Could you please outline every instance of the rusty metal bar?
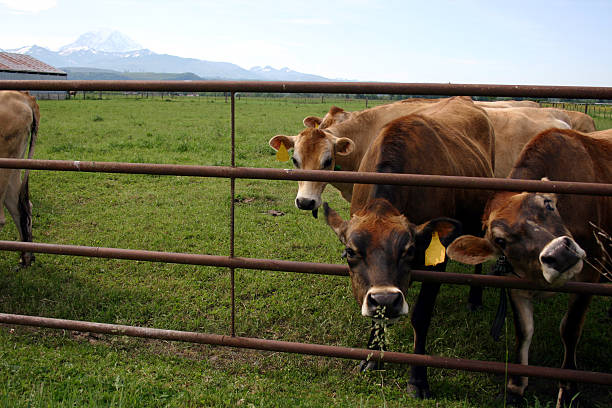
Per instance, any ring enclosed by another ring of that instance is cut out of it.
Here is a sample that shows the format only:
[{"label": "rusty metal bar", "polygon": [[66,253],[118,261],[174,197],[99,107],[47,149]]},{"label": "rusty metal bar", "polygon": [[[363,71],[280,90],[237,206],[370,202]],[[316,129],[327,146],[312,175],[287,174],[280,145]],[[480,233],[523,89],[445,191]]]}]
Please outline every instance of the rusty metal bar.
[{"label": "rusty metal bar", "polygon": [[274,81],[108,81],[52,80],[1,80],[0,89],[15,90],[50,90],[99,91],[143,91],[166,92],[251,92],[292,93],[344,93],[377,94],[430,95],[450,95],[475,96],[553,98],[594,99],[612,99],[612,87],[547,86],[525,85],[461,84],[437,83],[401,83],[379,82],[310,82],[294,81],[288,82]]},{"label": "rusty metal bar", "polygon": [[[278,260],[234,257],[168,252],[111,248],[8,241],[0,241],[0,250],[19,251],[64,255],[131,260],[224,267],[242,269],[280,271],[323,275],[348,276],[348,269],[347,265],[288,261]],[[612,296],[612,285],[580,282],[569,282],[558,288],[551,288],[537,285],[532,282],[517,278],[444,272],[412,270],[412,279],[416,281],[433,281],[448,284],[477,285],[481,286],[500,287],[557,292],[586,293],[603,296]]]},{"label": "rusty metal bar", "polygon": [[603,385],[612,385],[612,374],[606,373],[514,364],[423,355],[386,351],[382,352],[373,350],[263,339],[171,330],[60,319],[0,313],[0,323],[32,326],[116,335],[184,342],[270,351],[305,354],[357,360],[372,359],[392,363],[406,364],[439,368],[512,375],[538,377],[576,382],[585,382]]},{"label": "rusty metal bar", "polygon": [[329,181],[370,184],[409,185],[435,187],[544,192],[596,195],[612,195],[612,184],[509,179],[430,175],[357,172],[260,168],[216,166],[107,162],[50,160],[18,159],[0,158],[0,168],[9,168],[43,170],[143,174],[255,179]]},{"label": "rusty metal bar", "polygon": [[[230,212],[230,258],[234,258],[235,254],[235,179],[233,176],[230,180],[230,191],[231,195]],[[230,332],[232,336],[235,336],[235,269],[230,266],[230,282],[231,290],[230,288],[231,308],[231,323]],[[231,91],[231,167],[235,169],[235,93]]]}]

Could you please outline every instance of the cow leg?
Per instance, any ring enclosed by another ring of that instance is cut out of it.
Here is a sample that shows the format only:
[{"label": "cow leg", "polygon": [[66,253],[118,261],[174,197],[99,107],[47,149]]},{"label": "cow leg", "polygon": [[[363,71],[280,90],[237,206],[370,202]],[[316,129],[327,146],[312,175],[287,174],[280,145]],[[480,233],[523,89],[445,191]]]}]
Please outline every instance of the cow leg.
[{"label": "cow leg", "polygon": [[[576,350],[583,328],[587,312],[592,296],[579,294],[580,295],[571,295],[569,303],[568,310],[561,322],[560,327],[560,332],[564,348],[564,358],[562,368],[567,369],[576,369]],[[574,383],[562,381],[560,383],[557,403],[557,407],[570,406],[576,394],[575,385]]]},{"label": "cow leg", "polygon": [[[415,305],[412,312],[411,321],[414,332],[414,354],[426,354],[426,341],[428,329],[430,324],[436,299],[441,285],[439,283],[427,282],[423,282]],[[411,374],[408,386],[408,391],[416,398],[422,399],[431,397],[427,376],[427,367],[423,366],[411,366]]]},{"label": "cow leg", "polygon": [[[0,231],[3,229],[6,223],[6,219],[4,209],[4,205],[0,205]],[[0,203],[2,203],[4,202],[4,198],[0,196]]]},{"label": "cow leg", "polygon": [[[370,350],[385,350],[384,340],[381,344],[379,329],[374,321],[372,321],[372,324],[367,348]],[[375,370],[383,370],[383,362],[381,361],[367,359],[361,361],[359,365],[360,372]]]},{"label": "cow leg", "polygon": [[[21,182],[20,171],[16,170],[11,173],[4,202],[15,223],[19,232],[20,240],[24,242],[32,242],[32,222],[31,213],[32,205],[29,200],[28,185],[26,184],[24,193],[21,191]],[[21,252],[21,264],[28,267],[34,259],[34,255],[29,252]],[[23,193],[26,195],[19,196]]]},{"label": "cow leg", "polygon": [[[534,330],[533,307],[531,298],[519,295],[514,291],[510,289],[510,302],[512,306],[516,338],[515,358],[515,363],[528,365],[529,354],[529,350]],[[507,387],[510,399],[522,400],[525,390],[528,384],[528,377],[515,376],[511,376],[508,382]]]},{"label": "cow leg", "polygon": [[[482,297],[483,291],[482,286],[470,286],[470,289],[468,299],[468,308],[472,311],[476,311],[482,308],[483,304],[482,301]],[[482,264],[474,265],[474,275],[482,275]]]},{"label": "cow leg", "polygon": [[6,224],[6,219],[4,210],[4,206],[5,198],[7,194],[7,188],[9,180],[10,172],[13,170],[4,169],[0,169],[0,232]]}]

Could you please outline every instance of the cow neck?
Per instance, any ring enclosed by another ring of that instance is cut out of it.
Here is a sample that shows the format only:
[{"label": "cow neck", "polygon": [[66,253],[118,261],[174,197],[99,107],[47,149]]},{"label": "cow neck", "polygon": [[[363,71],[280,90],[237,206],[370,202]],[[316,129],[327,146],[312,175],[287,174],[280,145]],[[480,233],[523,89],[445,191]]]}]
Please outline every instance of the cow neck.
[{"label": "cow neck", "polygon": [[366,152],[373,141],[385,125],[390,121],[408,113],[408,109],[401,109],[404,107],[397,107],[382,109],[382,107],[378,109],[374,108],[360,112],[352,119],[334,126],[330,127],[327,131],[336,137],[345,137],[351,139],[355,144],[355,151],[347,156],[336,156],[336,163],[340,166],[343,171],[357,171]]}]

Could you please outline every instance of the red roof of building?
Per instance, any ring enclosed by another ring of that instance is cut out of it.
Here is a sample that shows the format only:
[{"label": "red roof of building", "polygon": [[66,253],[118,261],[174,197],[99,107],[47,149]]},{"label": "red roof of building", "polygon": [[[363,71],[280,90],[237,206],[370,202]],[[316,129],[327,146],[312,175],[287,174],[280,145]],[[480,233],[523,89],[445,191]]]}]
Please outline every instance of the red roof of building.
[{"label": "red roof of building", "polygon": [[27,55],[14,53],[0,52],[0,71],[32,72],[33,73],[58,74],[66,74],[65,72]]}]

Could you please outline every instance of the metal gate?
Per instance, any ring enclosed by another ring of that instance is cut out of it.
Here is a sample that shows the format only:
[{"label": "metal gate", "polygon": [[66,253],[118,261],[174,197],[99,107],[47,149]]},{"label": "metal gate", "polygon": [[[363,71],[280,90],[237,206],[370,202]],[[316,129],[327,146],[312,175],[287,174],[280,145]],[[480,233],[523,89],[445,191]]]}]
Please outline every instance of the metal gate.
[{"label": "metal gate", "polygon": [[[5,323],[179,341],[363,360],[367,358],[383,361],[461,370],[536,377],[612,385],[612,374],[525,365],[439,357],[424,355],[390,352],[240,337],[235,336],[234,269],[268,270],[331,275],[348,275],[348,267],[341,265],[234,257],[234,188],[236,178],[287,180],[334,181],[351,183],[409,185],[497,190],[513,190],[612,196],[612,184],[561,182],[402,174],[380,174],[355,172],[288,170],[257,168],[239,168],[235,166],[235,96],[237,92],[396,94],[433,95],[499,96],[506,97],[612,99],[612,87],[572,87],[442,84],[355,83],[345,82],[254,82],[208,81],[179,82],[165,81],[0,81],[0,89],[35,90],[187,92],[231,92],[231,167],[42,160],[0,159],[0,168],[7,168],[66,171],[169,175],[230,178],[231,193],[230,216],[230,257],[207,255],[6,241],[0,241],[0,250],[25,251],[42,253],[227,267],[231,277],[231,319],[229,336],[48,318],[0,313],[0,322]],[[534,289],[533,284],[515,278],[421,271],[413,271],[413,279],[419,281],[437,281],[443,283]],[[612,285],[569,282],[554,291],[565,292],[589,293],[612,297]]]}]

